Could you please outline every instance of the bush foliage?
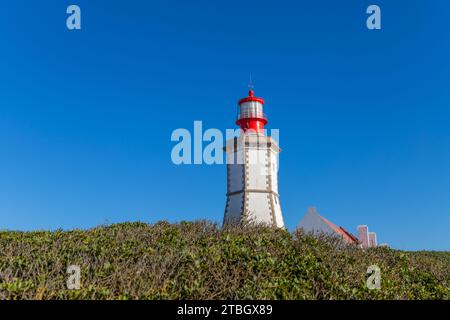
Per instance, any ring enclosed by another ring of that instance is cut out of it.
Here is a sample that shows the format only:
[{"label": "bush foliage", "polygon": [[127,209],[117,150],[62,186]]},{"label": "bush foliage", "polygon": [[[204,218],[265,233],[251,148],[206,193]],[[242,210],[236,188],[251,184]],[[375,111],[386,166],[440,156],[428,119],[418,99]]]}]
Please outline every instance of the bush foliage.
[{"label": "bush foliage", "polygon": [[[382,247],[364,250],[357,247],[344,245],[338,240],[323,235],[314,237],[299,230],[292,233],[282,230],[275,230],[261,226],[223,229],[212,223],[202,221],[174,224],[160,222],[152,225],[141,223],[125,223],[99,227],[86,231],[22,232],[0,231],[0,299],[450,299],[450,252],[404,252]],[[81,289],[68,291],[66,284],[68,278],[67,269],[68,265],[79,265],[81,269]],[[381,290],[369,290],[366,284],[368,276],[367,270],[370,265],[377,265],[381,270]]]}]

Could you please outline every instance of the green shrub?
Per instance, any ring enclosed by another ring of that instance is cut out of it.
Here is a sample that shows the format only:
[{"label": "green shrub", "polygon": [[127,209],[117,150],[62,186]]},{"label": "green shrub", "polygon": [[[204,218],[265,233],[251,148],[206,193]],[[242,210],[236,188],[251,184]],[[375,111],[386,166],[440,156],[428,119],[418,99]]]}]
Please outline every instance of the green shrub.
[{"label": "green shrub", "polygon": [[[292,233],[260,226],[220,229],[217,225],[204,221],[173,224],[161,222],[152,225],[141,223],[126,223],[99,227],[85,231],[80,230],[47,232],[0,232],[0,299],[450,299],[450,252],[404,252],[382,247],[363,250],[355,246],[345,246],[338,240],[324,235],[314,237],[299,230]],[[381,290],[369,290],[366,285],[367,267],[375,264],[381,268]],[[69,291],[66,286],[68,275],[66,271],[68,265],[79,265],[81,269],[81,289]]]}]

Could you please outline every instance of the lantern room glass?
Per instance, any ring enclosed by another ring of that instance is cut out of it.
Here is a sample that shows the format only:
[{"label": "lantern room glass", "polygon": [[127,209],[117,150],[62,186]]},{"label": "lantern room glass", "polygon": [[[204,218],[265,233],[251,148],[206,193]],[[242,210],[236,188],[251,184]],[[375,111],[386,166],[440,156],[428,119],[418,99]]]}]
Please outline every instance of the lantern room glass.
[{"label": "lantern room glass", "polygon": [[250,102],[245,102],[240,104],[239,108],[238,119],[251,118],[259,118],[266,119],[265,115],[263,112],[263,106],[260,102],[254,101],[248,101]]}]

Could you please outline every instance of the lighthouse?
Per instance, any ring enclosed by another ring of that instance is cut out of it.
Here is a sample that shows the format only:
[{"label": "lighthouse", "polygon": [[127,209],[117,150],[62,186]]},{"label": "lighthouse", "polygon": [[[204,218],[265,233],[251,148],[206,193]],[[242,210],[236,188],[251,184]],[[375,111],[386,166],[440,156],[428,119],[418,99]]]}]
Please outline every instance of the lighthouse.
[{"label": "lighthouse", "polygon": [[268,121],[264,111],[264,99],[255,96],[252,88],[247,97],[240,99],[238,103],[238,113],[236,123],[240,128],[240,136],[227,140],[225,148],[227,164],[227,197],[224,218],[224,224],[240,224],[257,223],[280,228],[284,226],[278,190],[278,157],[280,149],[276,141],[266,134],[264,128]]}]

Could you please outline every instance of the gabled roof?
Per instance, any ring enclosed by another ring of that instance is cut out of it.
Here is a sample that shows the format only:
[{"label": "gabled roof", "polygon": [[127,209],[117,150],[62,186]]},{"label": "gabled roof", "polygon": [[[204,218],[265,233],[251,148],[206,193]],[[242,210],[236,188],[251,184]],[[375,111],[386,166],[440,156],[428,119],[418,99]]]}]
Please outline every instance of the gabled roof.
[{"label": "gabled roof", "polygon": [[352,234],[339,225],[339,227],[319,214],[316,209],[313,207],[308,209],[308,211],[298,226],[306,230],[315,232],[320,231],[325,233],[338,235],[341,238],[348,244],[356,244],[360,241]]},{"label": "gabled roof", "polygon": [[337,226],[333,223],[322,216],[319,215],[322,220],[332,228],[334,232],[341,236],[347,243],[352,244],[356,242],[357,242],[357,238],[340,226],[339,227]]}]

